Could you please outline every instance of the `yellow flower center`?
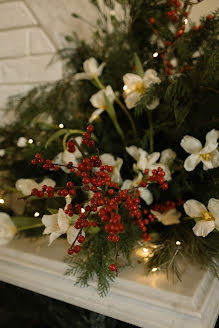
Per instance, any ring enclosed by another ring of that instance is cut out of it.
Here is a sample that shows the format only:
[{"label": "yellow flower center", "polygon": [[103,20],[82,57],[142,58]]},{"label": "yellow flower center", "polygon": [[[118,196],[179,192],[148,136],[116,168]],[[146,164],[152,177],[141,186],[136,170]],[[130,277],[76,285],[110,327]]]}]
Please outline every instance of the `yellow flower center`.
[{"label": "yellow flower center", "polygon": [[211,160],[212,154],[210,153],[205,153],[207,154],[202,154],[200,155],[203,159],[207,161]]},{"label": "yellow flower center", "polygon": [[135,91],[141,94],[144,94],[146,88],[145,87],[143,82],[137,82],[135,85],[134,90],[135,88]]},{"label": "yellow flower center", "polygon": [[203,212],[203,218],[207,221],[215,220],[215,219],[211,212],[207,211]]}]

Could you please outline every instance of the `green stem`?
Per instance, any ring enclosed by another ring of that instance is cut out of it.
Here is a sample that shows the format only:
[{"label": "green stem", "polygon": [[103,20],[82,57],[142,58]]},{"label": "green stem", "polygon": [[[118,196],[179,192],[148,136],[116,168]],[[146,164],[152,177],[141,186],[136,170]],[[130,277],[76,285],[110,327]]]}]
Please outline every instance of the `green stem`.
[{"label": "green stem", "polygon": [[135,137],[137,136],[136,127],[133,119],[131,115],[128,111],[124,105],[119,99],[119,98],[116,97],[115,100],[116,102],[124,112],[127,116],[129,120],[132,127],[132,129],[134,133]]},{"label": "green stem", "polygon": [[37,224],[28,226],[17,228],[17,231],[23,231],[36,228],[45,226],[41,223],[39,223]]},{"label": "green stem", "polygon": [[100,89],[105,89],[105,87],[102,83],[98,77],[97,77],[94,79],[97,85]]},{"label": "green stem", "polygon": [[151,154],[154,150],[154,132],[153,127],[152,112],[151,110],[147,110],[148,121],[149,127],[149,138],[150,152]]}]

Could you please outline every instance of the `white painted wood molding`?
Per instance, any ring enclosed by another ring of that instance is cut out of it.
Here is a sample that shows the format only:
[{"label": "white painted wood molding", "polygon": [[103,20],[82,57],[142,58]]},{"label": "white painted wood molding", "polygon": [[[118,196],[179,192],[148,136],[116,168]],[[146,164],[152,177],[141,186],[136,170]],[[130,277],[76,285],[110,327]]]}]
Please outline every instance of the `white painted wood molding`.
[{"label": "white painted wood molding", "polygon": [[136,262],[135,268],[128,268],[123,271],[112,285],[108,296],[104,298],[99,297],[96,290],[96,282],[92,281],[87,289],[74,285],[75,277],[65,277],[64,273],[67,267],[62,261],[67,248],[66,240],[58,239],[51,247],[47,247],[47,239],[43,237],[38,240],[22,239],[16,239],[10,244],[0,248],[0,280],[80,307],[106,315],[143,328],[213,328],[216,322],[219,310],[219,282],[211,273],[192,266],[188,267],[182,277],[182,282],[170,283],[166,278],[165,274],[161,272],[156,272],[146,277],[143,273],[143,265]]}]

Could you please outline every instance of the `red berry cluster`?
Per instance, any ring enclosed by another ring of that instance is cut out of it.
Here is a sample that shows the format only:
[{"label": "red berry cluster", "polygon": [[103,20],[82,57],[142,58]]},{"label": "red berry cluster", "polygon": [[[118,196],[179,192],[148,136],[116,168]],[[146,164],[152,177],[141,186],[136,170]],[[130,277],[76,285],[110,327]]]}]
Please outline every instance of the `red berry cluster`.
[{"label": "red berry cluster", "polygon": [[47,159],[46,161],[42,158],[41,154],[36,154],[34,159],[30,162],[34,165],[46,163],[43,166],[44,169],[47,170],[52,170],[57,171],[59,170],[59,166],[55,164],[52,163],[52,161]]},{"label": "red berry cluster", "polygon": [[43,198],[46,192],[47,197],[51,198],[54,197],[54,188],[51,186],[43,185],[41,190],[36,189],[38,188],[33,188],[31,192],[32,197],[33,196],[37,196],[39,198]]},{"label": "red berry cluster", "polygon": [[176,202],[167,201],[167,202],[163,204],[164,203],[160,203],[154,204],[151,206],[151,209],[157,211],[161,213],[165,212],[171,209],[175,209],[176,207]]},{"label": "red berry cluster", "polygon": [[[72,205],[68,204],[64,211],[70,217],[77,213],[78,216],[74,226],[78,231],[76,238],[68,250],[69,255],[80,253],[80,245],[75,245],[76,242],[81,244],[86,240],[82,234],[82,230],[90,226],[94,227],[98,226],[96,222],[89,222],[88,218],[91,213],[96,213],[99,218],[98,225],[104,225],[105,230],[108,234],[107,238],[110,242],[119,243],[119,235],[124,232],[126,219],[119,214],[119,210],[122,206],[127,209],[130,217],[135,219],[142,232],[145,241],[150,240],[150,235],[148,234],[146,225],[154,219],[153,214],[149,214],[145,219],[146,212],[142,212],[140,205],[140,193],[137,186],[130,189],[120,190],[118,184],[111,181],[111,174],[113,170],[112,166],[102,164],[99,155],[86,155],[83,149],[83,145],[90,147],[94,147],[95,143],[91,138],[91,134],[94,130],[93,126],[89,125],[83,135],[82,143],[82,148],[73,140],[68,141],[67,145],[68,151],[73,152],[77,148],[81,152],[83,159],[75,167],[71,161],[66,166],[70,171],[70,173],[74,173],[83,180],[81,186],[75,186],[72,181],[67,181],[65,188],[57,188],[57,193],[60,197],[75,196],[78,188],[87,191],[92,191],[93,195],[85,207],[83,213],[81,204]],[[158,183],[162,189],[167,189],[168,185],[164,180],[165,173],[160,166],[158,169],[152,170],[152,176],[149,175],[149,170],[145,170],[140,186],[144,188],[149,184],[154,183]],[[46,192],[48,197],[54,197],[54,188],[45,185],[41,190],[34,189],[31,194],[42,198]],[[53,169],[56,165],[49,160],[45,160],[44,169]],[[40,154],[36,154],[33,164],[43,164],[44,162]],[[117,271],[116,264],[110,264],[110,270]],[[94,153],[98,154],[97,148]]]}]

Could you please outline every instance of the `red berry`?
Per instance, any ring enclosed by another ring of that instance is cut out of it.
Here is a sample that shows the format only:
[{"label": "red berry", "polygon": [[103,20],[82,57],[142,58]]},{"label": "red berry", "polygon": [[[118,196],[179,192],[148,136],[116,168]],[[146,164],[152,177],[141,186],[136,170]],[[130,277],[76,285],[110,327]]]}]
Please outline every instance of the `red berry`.
[{"label": "red berry", "polygon": [[115,264],[111,264],[110,266],[110,270],[113,271],[117,271],[117,266]]},{"label": "red berry", "polygon": [[73,187],[74,183],[72,181],[68,181],[66,185],[67,187],[67,188],[71,189]]},{"label": "red berry", "polygon": [[209,20],[213,20],[213,15],[208,15],[207,18]]},{"label": "red berry", "polygon": [[92,125],[88,125],[87,127],[87,131],[91,133],[92,132],[94,131],[94,126]]},{"label": "red berry", "polygon": [[167,190],[168,189],[168,185],[169,184],[165,183],[161,185],[161,187],[163,190]]},{"label": "red berry", "polygon": [[75,253],[79,253],[81,248],[79,245],[75,245],[77,246],[74,246],[74,251]]},{"label": "red berry", "polygon": [[37,163],[37,160],[35,159],[34,159],[30,162],[34,165],[38,164]]},{"label": "red berry", "polygon": [[69,190],[69,194],[73,196],[77,195],[76,194],[76,189],[73,188]]},{"label": "red berry", "polygon": [[68,254],[71,255],[74,253],[74,250],[70,248],[68,250]]},{"label": "red berry", "polygon": [[82,235],[81,234],[78,238],[78,242],[81,243],[83,243],[85,241],[85,237]]},{"label": "red berry", "polygon": [[153,24],[155,23],[155,18],[151,17],[149,20],[150,23]]}]

